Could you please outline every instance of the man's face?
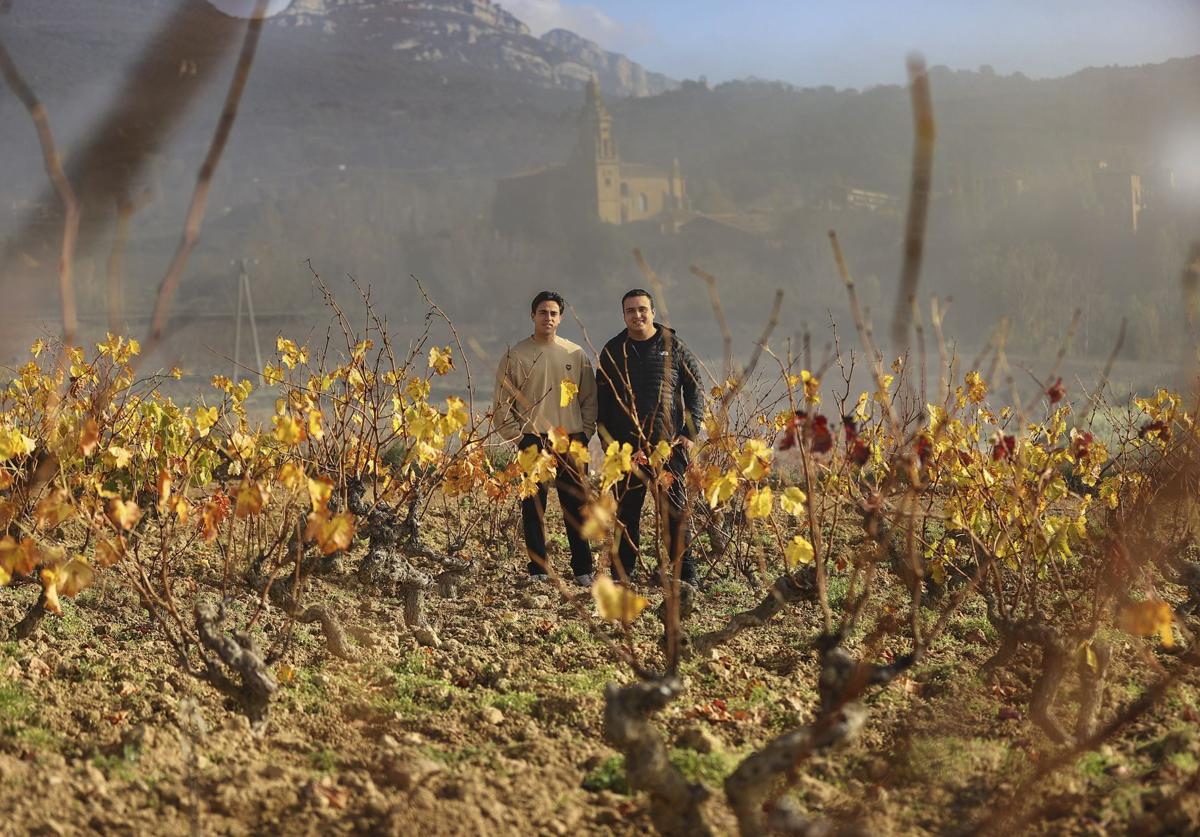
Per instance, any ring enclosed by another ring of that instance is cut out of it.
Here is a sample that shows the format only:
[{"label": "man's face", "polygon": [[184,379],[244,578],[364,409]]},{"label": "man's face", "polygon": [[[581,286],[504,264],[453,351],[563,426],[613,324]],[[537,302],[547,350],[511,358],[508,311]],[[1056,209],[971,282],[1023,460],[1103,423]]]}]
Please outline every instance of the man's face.
[{"label": "man's face", "polygon": [[532,315],[535,335],[544,339],[554,337],[560,324],[562,312],[557,302],[550,299],[539,303]]},{"label": "man's face", "polygon": [[634,296],[625,299],[623,303],[623,314],[625,323],[631,335],[635,337],[649,336],[653,327],[654,311],[650,298],[643,296]]}]

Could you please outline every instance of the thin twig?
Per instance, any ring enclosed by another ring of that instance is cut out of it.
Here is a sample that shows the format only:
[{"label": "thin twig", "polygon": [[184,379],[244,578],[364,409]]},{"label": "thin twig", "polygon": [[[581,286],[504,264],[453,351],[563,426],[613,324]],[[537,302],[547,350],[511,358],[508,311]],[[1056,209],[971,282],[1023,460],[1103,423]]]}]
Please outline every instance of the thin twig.
[{"label": "thin twig", "polygon": [[936,134],[928,76],[923,58],[915,54],[908,58],[908,70],[915,132],[911,183],[906,228],[904,258],[892,327],[892,339],[898,349],[903,347],[908,338],[909,320],[916,297],[923,254],[924,237],[931,189],[933,148]]},{"label": "thin twig", "polygon": [[0,42],[0,68],[9,86],[28,111],[35,126],[42,152],[45,169],[63,205],[65,217],[59,267],[59,282],[63,327],[62,340],[64,347],[72,346],[76,340],[77,316],[73,280],[73,265],[80,218],[79,202],[62,166],[45,108],[19,71],[5,47]]},{"label": "thin twig", "polygon": [[198,239],[213,178],[236,118],[241,98],[250,74],[263,25],[268,0],[257,0],[255,11],[248,25],[235,72],[226,96],[225,103],[206,157],[198,172],[196,184],[186,218],[183,235],[167,271],[159,285],[149,333],[144,345],[143,358],[149,355],[162,339],[169,315],[171,299],[180,281],[190,253]]}]

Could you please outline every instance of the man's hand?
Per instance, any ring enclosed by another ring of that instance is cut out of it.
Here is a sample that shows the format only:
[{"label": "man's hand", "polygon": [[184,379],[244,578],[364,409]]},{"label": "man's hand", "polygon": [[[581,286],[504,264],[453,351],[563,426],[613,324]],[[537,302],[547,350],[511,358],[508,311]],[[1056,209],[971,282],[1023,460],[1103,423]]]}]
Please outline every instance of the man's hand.
[{"label": "man's hand", "polygon": [[680,446],[685,452],[691,452],[694,445],[694,440],[684,436],[680,436],[675,439],[675,444]]}]

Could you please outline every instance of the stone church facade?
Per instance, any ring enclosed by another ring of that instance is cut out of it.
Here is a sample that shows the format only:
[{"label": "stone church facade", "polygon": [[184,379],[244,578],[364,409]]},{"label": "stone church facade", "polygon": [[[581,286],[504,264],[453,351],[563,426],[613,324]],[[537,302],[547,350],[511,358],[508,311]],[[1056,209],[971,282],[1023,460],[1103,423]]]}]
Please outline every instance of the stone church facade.
[{"label": "stone church facade", "polygon": [[677,159],[669,171],[648,165],[621,161],[613,133],[613,120],[601,96],[597,81],[593,78],[587,85],[585,103],[579,117],[579,137],[569,161],[499,180],[493,210],[494,225],[500,232],[544,235],[560,229],[564,221],[596,220],[614,225],[651,221],[665,222],[687,211],[688,203],[685,182]]}]

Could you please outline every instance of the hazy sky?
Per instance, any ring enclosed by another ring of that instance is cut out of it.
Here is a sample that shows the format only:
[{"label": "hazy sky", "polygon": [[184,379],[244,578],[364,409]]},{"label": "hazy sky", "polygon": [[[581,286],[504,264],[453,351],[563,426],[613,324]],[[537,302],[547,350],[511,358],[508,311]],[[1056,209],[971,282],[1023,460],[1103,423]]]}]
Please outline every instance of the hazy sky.
[{"label": "hazy sky", "polygon": [[706,75],[713,82],[752,75],[807,86],[859,87],[904,80],[904,55],[920,50],[931,65],[944,64],[957,69],[975,69],[987,63],[1004,75],[1018,70],[1032,77],[1063,76],[1087,66],[1143,64],[1200,53],[1200,0],[589,0],[500,0],[500,4],[530,25],[536,35],[555,27],[571,29],[652,69],[680,79]]}]

